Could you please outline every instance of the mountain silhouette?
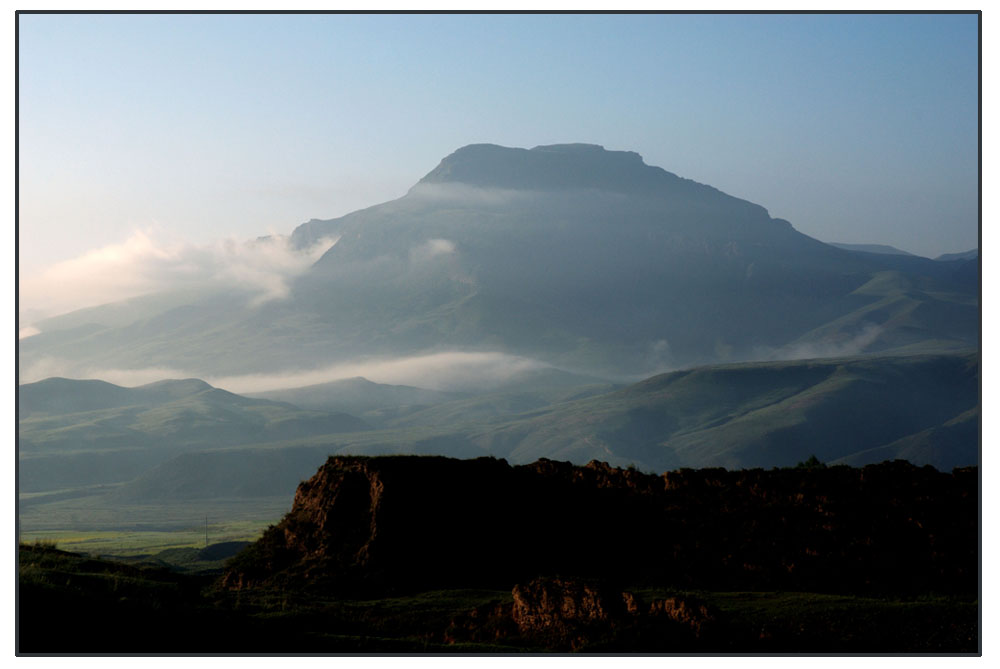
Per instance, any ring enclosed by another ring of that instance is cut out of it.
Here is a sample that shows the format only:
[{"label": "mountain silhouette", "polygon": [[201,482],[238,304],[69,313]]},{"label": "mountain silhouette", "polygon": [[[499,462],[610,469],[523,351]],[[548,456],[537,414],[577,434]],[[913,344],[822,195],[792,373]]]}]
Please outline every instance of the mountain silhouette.
[{"label": "mountain silhouette", "polygon": [[943,263],[920,257],[851,252],[811,239],[760,206],[645,164],[638,154],[583,144],[541,146],[528,150],[477,143],[448,155],[402,198],[327,221],[312,220],[293,231],[292,242],[300,247],[327,236],[339,239],[292,287],[289,297],[252,308],[214,295],[126,324],[102,325],[98,309],[89,324],[61,330],[43,322],[41,334],[22,341],[22,363],[50,356],[102,368],[163,366],[214,374],[300,369],[362,358],[411,356],[438,351],[493,351],[534,358],[555,366],[608,377],[648,374],[689,365],[731,361],[954,349],[978,345],[978,266],[975,261]]}]

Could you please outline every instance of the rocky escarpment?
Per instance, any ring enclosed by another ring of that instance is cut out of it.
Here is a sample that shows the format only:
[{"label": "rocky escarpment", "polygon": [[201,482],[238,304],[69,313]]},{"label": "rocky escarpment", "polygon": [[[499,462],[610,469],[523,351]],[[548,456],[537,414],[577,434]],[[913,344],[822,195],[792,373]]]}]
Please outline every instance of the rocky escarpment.
[{"label": "rocky escarpment", "polygon": [[645,636],[652,636],[675,652],[694,650],[713,642],[718,613],[704,603],[689,595],[656,599],[647,604],[632,592],[618,590],[601,583],[559,578],[541,578],[513,587],[512,602],[486,605],[454,619],[443,638],[450,643],[513,641],[554,650],[592,650],[611,643],[633,642]]},{"label": "rocky escarpment", "polygon": [[516,467],[495,458],[457,460],[439,457],[395,456],[387,457],[333,457],[298,489],[291,513],[233,561],[222,582],[229,588],[300,585],[340,592],[376,592],[434,587],[509,587],[546,575],[600,580],[626,585],[638,583],[687,588],[742,590],[764,589],[856,593],[974,593],[978,591],[978,471],[973,467],[945,473],[899,461],[864,467],[767,470],[679,470],[659,476],[593,462],[583,467],[547,460]]}]

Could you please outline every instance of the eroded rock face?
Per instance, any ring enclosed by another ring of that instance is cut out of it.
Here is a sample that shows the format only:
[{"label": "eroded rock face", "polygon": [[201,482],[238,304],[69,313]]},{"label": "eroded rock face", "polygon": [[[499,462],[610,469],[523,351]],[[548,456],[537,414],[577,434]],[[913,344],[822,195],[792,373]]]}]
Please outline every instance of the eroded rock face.
[{"label": "eroded rock face", "polygon": [[654,600],[651,604],[647,615],[653,617],[661,617],[684,625],[698,638],[704,637],[716,621],[716,616],[705,603],[691,597],[673,597]]},{"label": "eroded rock face", "polygon": [[[510,587],[515,583],[529,584],[538,575],[562,574],[570,578],[667,585],[683,589],[807,590],[821,592],[898,593],[934,591],[973,593],[978,591],[978,471],[966,468],[947,474],[897,461],[863,468],[835,467],[816,470],[682,470],[657,476],[595,462],[583,467],[545,459],[516,468],[494,457],[461,461],[437,456],[332,457],[311,480],[301,483],[288,516],[235,559],[224,578],[225,587],[300,585],[363,592],[440,587]],[[569,598],[579,610],[598,617],[611,600],[590,598],[583,591]],[[685,617],[681,605],[665,605],[660,614]],[[534,601],[532,591],[522,587],[523,602]],[[536,597],[555,597],[553,584]],[[630,607],[618,595],[613,608]]]},{"label": "eroded rock face", "polygon": [[305,558],[324,557],[346,564],[365,564],[369,561],[371,547],[377,536],[376,518],[380,509],[384,487],[379,471],[368,468],[363,461],[342,462],[336,467],[324,467],[311,479],[302,483],[297,490],[290,521],[282,525],[285,545]]},{"label": "eroded rock face", "polygon": [[719,615],[704,603],[687,595],[655,600],[647,607],[634,593],[623,591],[600,582],[561,578],[537,578],[528,583],[516,585],[512,590],[513,603],[498,603],[474,610],[454,620],[445,635],[445,642],[518,640],[521,644],[556,650],[614,650],[607,644],[624,639],[641,641],[646,647],[662,652],[685,652],[696,648],[710,633]]},{"label": "eroded rock face", "polygon": [[608,625],[629,615],[626,606],[624,593],[612,591],[591,583],[553,578],[549,579],[538,579],[527,584],[515,586],[512,593],[514,598],[511,616],[523,635],[549,634],[568,635],[587,627],[598,625]]}]

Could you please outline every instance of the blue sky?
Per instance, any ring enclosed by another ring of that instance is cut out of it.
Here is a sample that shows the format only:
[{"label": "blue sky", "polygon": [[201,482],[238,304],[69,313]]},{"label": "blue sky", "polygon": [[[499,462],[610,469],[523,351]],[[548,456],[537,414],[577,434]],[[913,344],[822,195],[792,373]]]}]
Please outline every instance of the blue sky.
[{"label": "blue sky", "polygon": [[329,218],[400,196],[443,157],[464,144],[486,142],[523,147],[562,142],[590,142],[641,153],[647,162],[759,204],[805,233],[826,241],[885,243],[929,257],[978,246],[977,23],[976,15],[616,15],[535,16],[343,15],[24,15],[20,16],[20,276],[127,240],[137,231],[194,244],[289,231],[308,218]]}]

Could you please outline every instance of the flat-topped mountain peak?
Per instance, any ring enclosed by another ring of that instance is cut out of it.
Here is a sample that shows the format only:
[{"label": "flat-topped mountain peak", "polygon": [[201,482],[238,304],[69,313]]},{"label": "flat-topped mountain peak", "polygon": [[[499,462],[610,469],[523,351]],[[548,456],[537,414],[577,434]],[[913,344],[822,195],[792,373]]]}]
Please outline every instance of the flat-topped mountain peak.
[{"label": "flat-topped mountain peak", "polygon": [[683,179],[660,168],[647,165],[638,153],[630,151],[614,151],[595,144],[572,143],[568,144],[541,145],[530,149],[504,147],[493,144],[473,144],[462,147],[446,157],[417,184],[457,183],[479,187],[521,190],[557,190],[579,188],[589,188],[632,192],[674,187],[682,183],[698,187],[705,187]]}]

